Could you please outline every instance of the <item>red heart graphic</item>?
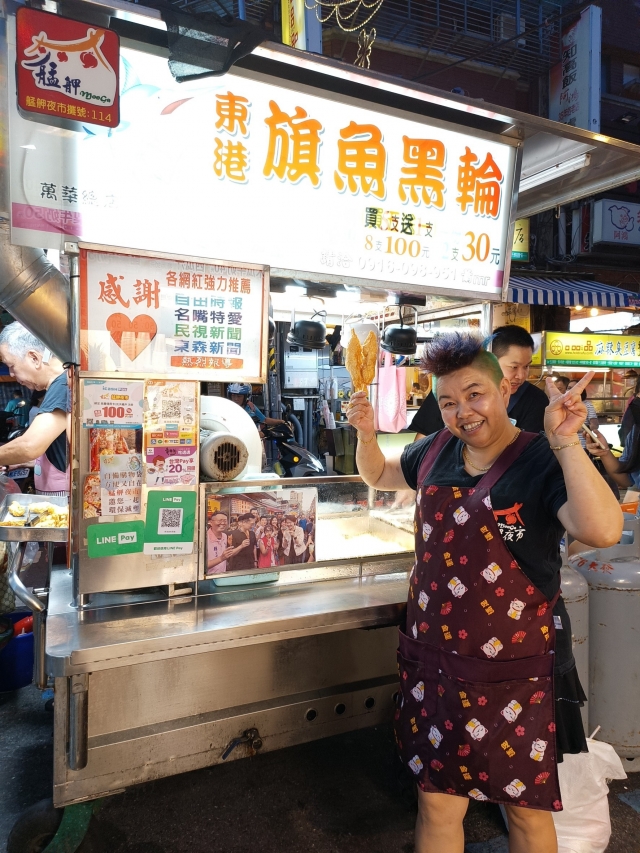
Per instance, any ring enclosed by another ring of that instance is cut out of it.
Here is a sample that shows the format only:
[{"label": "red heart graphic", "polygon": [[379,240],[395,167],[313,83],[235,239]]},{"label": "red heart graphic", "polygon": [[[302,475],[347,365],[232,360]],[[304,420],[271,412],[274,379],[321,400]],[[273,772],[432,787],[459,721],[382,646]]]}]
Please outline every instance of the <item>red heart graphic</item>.
[{"label": "red heart graphic", "polygon": [[153,318],[147,315],[139,315],[131,320],[123,313],[114,313],[107,318],[106,327],[117,346],[118,346],[132,362],[146,349],[157,334],[157,326]]}]

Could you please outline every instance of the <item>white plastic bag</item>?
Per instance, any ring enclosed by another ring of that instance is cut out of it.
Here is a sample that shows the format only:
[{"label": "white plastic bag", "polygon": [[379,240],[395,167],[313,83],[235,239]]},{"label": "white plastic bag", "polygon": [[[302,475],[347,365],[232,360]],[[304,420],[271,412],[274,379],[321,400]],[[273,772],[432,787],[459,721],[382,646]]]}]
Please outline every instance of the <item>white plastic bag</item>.
[{"label": "white plastic bag", "polygon": [[552,813],[558,838],[558,853],[604,853],[610,839],[611,829],[609,810],[607,780],[627,778],[621,762],[611,745],[589,738],[587,742],[590,753],[565,754],[558,768],[563,811]]}]

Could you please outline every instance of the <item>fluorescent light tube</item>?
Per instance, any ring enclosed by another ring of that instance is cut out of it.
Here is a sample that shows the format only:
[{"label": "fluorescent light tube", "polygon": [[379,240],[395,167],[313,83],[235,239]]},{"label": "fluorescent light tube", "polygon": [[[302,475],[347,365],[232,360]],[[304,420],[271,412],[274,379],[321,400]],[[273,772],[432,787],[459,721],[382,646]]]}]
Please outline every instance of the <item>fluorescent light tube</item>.
[{"label": "fluorescent light tube", "polygon": [[574,157],[556,165],[520,179],[519,192],[524,192],[535,187],[588,166],[590,161],[590,154],[587,153]]}]

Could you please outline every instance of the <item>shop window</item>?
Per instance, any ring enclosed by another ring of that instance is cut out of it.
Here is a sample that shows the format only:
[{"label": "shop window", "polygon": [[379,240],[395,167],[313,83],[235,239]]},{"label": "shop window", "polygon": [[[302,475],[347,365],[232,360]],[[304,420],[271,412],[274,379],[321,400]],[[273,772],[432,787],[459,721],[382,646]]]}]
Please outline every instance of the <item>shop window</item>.
[{"label": "shop window", "polygon": [[640,82],[640,66],[624,63],[623,66],[623,88],[626,88],[630,84]]}]

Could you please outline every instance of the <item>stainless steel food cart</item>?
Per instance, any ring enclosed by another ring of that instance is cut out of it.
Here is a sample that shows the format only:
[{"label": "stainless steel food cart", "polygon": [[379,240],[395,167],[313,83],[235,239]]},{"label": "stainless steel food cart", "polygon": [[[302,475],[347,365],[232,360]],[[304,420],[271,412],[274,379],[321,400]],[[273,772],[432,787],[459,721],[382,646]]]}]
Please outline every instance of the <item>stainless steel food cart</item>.
[{"label": "stainless steel food cart", "polygon": [[[87,533],[101,521],[85,515],[83,478],[90,472],[90,444],[83,421],[84,382],[115,377],[138,382],[163,375],[155,363],[143,373],[105,365],[82,367],[81,252],[132,257],[141,267],[157,260],[159,246],[181,253],[162,257],[181,264],[242,266],[243,274],[275,278],[425,295],[433,308],[474,300],[498,300],[507,285],[512,221],[640,176],[640,149],[628,143],[346,66],[335,61],[270,44],[260,47],[234,70],[234,86],[278,88],[278,98],[297,97],[325,103],[327,127],[340,110],[359,115],[365,111],[390,130],[411,119],[436,134],[451,134],[504,154],[504,197],[496,239],[501,269],[456,277],[451,263],[435,266],[400,258],[377,261],[313,242],[307,243],[270,236],[268,215],[255,232],[221,237],[204,217],[188,226],[171,219],[179,203],[158,193],[179,170],[162,168],[176,156],[160,159],[150,204],[140,212],[135,192],[136,168],[153,159],[168,127],[196,104],[196,98],[180,98],[164,67],[166,93],[136,86],[131,64],[137,54],[142,68],[168,57],[160,12],[120,0],[83,4],[83,20],[119,29],[128,56],[127,79],[135,113],[155,128],[153,140],[120,160],[123,199],[131,183],[130,217],[87,184],[88,210],[62,217],[42,191],[35,200],[28,195],[47,178],[46,168],[62,169],[56,180],[67,187],[87,174],[113,174],[99,158],[75,167],[86,152],[117,149],[125,133],[93,134],[77,144],[78,122],[31,124],[16,109],[12,66],[16,60],[13,11],[7,19],[7,40],[2,39],[3,120],[8,119],[11,202],[3,194],[0,257],[0,302],[73,367],[72,483],[69,567],[54,569],[41,630],[36,648],[37,681],[52,677],[55,687],[54,802],[58,806],[80,803],[145,781],[390,719],[395,688],[395,630],[402,617],[412,559],[412,522],[395,515],[385,498],[369,493],[358,478],[316,478],[312,484],[288,480],[287,487],[362,489],[362,501],[333,500],[324,520],[331,524],[330,555],[308,568],[278,567],[278,579],[268,584],[246,579],[243,586],[218,587],[204,577],[206,546],[203,505],[208,494],[239,485],[194,483],[184,489],[199,501],[191,552],[175,559],[134,551],[110,559],[88,555]],[[351,201],[344,179],[328,167],[326,183],[337,197],[308,229],[312,237],[330,221],[331,204]],[[70,305],[64,277],[53,270],[38,249],[43,246],[64,253],[70,273]],[[199,182],[197,159],[183,157],[188,173],[181,211],[186,217]],[[268,190],[287,211],[308,184],[284,185],[289,199],[281,199],[283,181],[271,180]],[[15,589],[38,614],[45,611],[44,601],[20,588],[20,548],[12,564]],[[358,222],[371,202],[375,229],[383,215],[379,195],[359,202]],[[354,534],[367,538],[367,547],[343,557],[343,544]],[[266,356],[267,310],[252,330]],[[490,241],[484,229],[473,246],[491,266]],[[240,200],[226,210],[220,228],[246,212]],[[420,241],[392,243],[396,255],[420,251]],[[270,489],[274,481],[244,480],[243,489]],[[519,175],[536,178],[518,198]],[[142,517],[150,487],[143,485],[138,517]],[[265,257],[253,257],[259,237]],[[219,181],[220,195],[236,185]],[[61,1],[57,12],[74,15]],[[556,165],[578,164],[557,174]],[[472,214],[458,224],[463,234]],[[27,284],[25,269],[38,272]],[[278,249],[278,264],[266,257]],[[300,224],[294,212],[288,227]],[[265,381],[260,372],[247,377]],[[91,334],[84,352],[90,356]]]}]

